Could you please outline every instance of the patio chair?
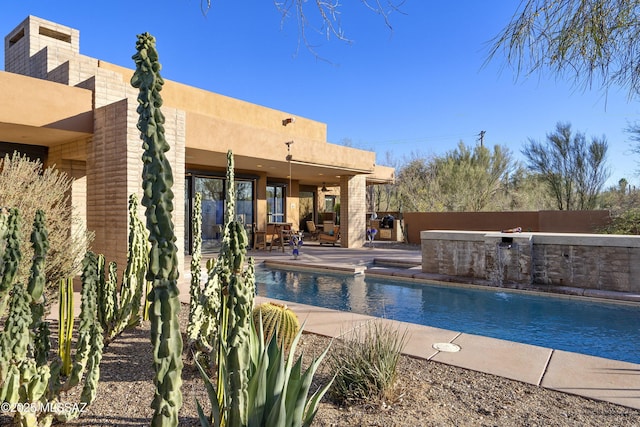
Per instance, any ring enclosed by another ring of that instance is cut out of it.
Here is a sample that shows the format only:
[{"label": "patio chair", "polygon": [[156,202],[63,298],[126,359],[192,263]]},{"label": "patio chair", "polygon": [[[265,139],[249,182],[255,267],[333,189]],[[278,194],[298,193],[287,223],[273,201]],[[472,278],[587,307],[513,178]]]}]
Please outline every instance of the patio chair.
[{"label": "patio chair", "polygon": [[306,221],[306,225],[309,232],[312,240],[317,240],[320,233],[320,230],[318,230],[314,222],[309,220],[310,221]]},{"label": "patio chair", "polygon": [[332,231],[331,229],[328,233],[325,229],[322,233],[318,234],[318,239],[321,246],[324,243],[331,243],[333,247],[339,241],[340,237],[340,226],[334,225]]}]

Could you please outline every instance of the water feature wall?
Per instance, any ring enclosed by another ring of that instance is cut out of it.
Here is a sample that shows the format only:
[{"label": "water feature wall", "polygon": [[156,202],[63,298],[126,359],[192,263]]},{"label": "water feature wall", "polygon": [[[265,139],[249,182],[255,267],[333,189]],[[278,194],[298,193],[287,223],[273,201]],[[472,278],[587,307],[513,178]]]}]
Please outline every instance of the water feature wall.
[{"label": "water feature wall", "polygon": [[631,236],[561,233],[510,233],[471,231],[432,230],[421,232],[422,272],[443,276],[467,278],[472,282],[488,284],[496,286],[511,285],[561,286],[592,290],[611,291],[640,294],[640,236]]}]

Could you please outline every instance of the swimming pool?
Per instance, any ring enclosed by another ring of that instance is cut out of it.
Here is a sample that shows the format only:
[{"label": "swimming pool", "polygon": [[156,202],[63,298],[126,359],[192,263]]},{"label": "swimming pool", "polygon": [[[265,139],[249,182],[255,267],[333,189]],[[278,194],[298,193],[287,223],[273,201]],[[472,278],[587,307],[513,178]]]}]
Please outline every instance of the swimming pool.
[{"label": "swimming pool", "polygon": [[256,271],[257,294],[265,297],[386,318],[456,331],[635,363],[640,363],[640,306],[506,291],[493,288],[483,289],[438,285],[351,275],[270,269],[258,267]]}]

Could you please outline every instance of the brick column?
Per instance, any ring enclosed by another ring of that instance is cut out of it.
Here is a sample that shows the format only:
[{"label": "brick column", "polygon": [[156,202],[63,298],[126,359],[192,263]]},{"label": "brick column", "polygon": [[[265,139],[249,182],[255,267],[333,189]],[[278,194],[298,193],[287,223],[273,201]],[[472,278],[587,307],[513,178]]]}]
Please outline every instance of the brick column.
[{"label": "brick column", "polygon": [[349,248],[360,247],[364,245],[366,238],[366,216],[367,212],[366,195],[366,177],[363,175],[355,176],[342,176],[340,180],[340,220],[341,246]]}]

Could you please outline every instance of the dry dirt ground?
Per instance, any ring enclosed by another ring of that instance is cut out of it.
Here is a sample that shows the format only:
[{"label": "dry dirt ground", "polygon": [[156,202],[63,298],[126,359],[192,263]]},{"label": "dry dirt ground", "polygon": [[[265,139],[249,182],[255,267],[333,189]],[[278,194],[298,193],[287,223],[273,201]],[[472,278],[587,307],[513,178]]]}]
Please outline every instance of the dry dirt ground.
[{"label": "dry dirt ground", "polygon": [[[433,362],[402,357],[399,366],[395,398],[385,402],[370,402],[359,406],[341,407],[324,398],[314,422],[318,426],[597,426],[640,426],[640,411],[624,407],[548,390],[531,385]],[[153,412],[149,406],[154,392],[151,346],[149,339],[149,324],[147,322],[135,329],[126,331],[105,349],[101,367],[101,377],[96,401],[86,409],[79,419],[65,425],[86,427],[109,426],[147,426]],[[203,383],[194,365],[185,354],[182,391],[184,403],[180,419],[180,426],[199,426],[195,400],[202,402],[208,414],[208,401]],[[304,333],[300,346],[308,360],[319,353],[331,342],[328,338]],[[316,375],[314,387],[318,387],[331,376],[322,370]],[[181,324],[185,329],[188,307],[183,305],[181,312]],[[81,390],[74,390],[67,396],[70,401],[77,401]],[[10,425],[10,418],[0,413],[0,425]]]}]

